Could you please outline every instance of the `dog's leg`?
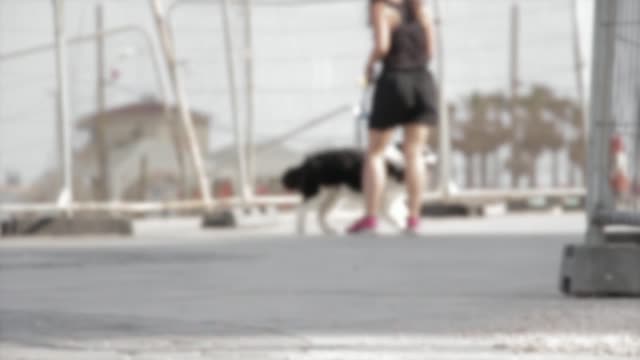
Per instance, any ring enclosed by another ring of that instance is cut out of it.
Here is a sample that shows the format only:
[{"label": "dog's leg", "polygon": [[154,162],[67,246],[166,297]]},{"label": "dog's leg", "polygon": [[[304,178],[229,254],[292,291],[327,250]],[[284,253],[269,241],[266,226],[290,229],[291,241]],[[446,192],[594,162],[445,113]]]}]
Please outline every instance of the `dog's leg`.
[{"label": "dog's leg", "polygon": [[297,234],[300,235],[305,235],[306,233],[306,219],[309,206],[309,201],[311,200],[306,199],[298,206],[297,213]]},{"label": "dog's leg", "polygon": [[340,188],[332,188],[324,190],[324,195],[319,207],[318,212],[318,221],[320,226],[324,233],[330,235],[334,235],[338,232],[330,225],[328,221],[328,217],[331,212],[336,206],[338,202],[340,195]]}]

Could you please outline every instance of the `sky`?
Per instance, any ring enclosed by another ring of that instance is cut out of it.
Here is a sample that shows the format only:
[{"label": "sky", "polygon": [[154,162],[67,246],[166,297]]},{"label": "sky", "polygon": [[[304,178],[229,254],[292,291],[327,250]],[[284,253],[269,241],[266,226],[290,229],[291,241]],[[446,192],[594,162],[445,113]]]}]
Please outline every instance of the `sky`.
[{"label": "sky", "polygon": [[[318,1],[314,0],[254,0],[252,36],[253,40],[255,134],[258,141],[263,141],[304,123],[310,119],[344,105],[354,105],[360,101],[362,89],[358,82],[372,40],[365,22],[365,0]],[[523,91],[535,84],[545,84],[561,95],[575,98],[577,93],[572,42],[571,6],[569,0],[441,0],[446,96],[451,101],[458,101],[474,92],[507,91],[509,82],[510,7],[515,3],[520,7],[520,48],[519,77]],[[31,179],[56,164],[55,99],[56,90],[52,51],[10,60],[0,60],[0,175],[9,171],[18,172],[24,179]],[[211,116],[213,123],[210,133],[212,150],[231,143],[232,116],[227,55],[222,29],[221,10],[216,2],[182,0],[172,11],[171,19],[181,71],[192,107]],[[140,33],[122,33],[106,40],[107,83],[107,106],[113,107],[161,95],[152,63],[152,54]],[[0,54],[7,54],[20,49],[53,42],[51,4],[49,0],[0,0]],[[73,120],[96,111],[95,50],[91,43],[70,48],[70,88]],[[286,143],[292,147],[304,151],[320,146],[352,144],[353,138],[353,114],[346,113]],[[106,28],[136,24],[151,33],[154,29],[147,0],[106,0],[105,4]],[[234,62],[235,89],[238,96],[240,121],[246,121],[246,81],[243,57],[245,47],[240,2],[232,0],[231,18]],[[94,7],[97,2],[92,0],[66,0],[65,26],[71,37],[94,32]],[[591,38],[594,0],[577,0],[581,48],[588,65],[591,57]],[[79,148],[87,135],[74,130],[74,145]],[[587,65],[583,74],[588,81],[591,68]],[[433,13],[433,0],[428,2]]]}]

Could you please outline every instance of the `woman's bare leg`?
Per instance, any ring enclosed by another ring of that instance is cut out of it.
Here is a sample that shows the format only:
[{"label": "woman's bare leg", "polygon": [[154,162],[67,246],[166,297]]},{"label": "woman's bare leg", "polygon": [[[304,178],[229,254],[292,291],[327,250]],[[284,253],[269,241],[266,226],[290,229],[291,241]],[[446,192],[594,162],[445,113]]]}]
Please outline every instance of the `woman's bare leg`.
[{"label": "woman's bare leg", "polygon": [[404,126],[404,150],[406,167],[405,180],[407,186],[409,215],[410,217],[415,218],[419,217],[422,200],[426,179],[426,169],[423,157],[428,135],[428,127],[423,124],[416,123]]},{"label": "woman's bare leg", "polygon": [[369,143],[365,159],[363,171],[363,187],[365,198],[366,216],[376,216],[380,207],[382,193],[386,179],[386,170],[384,156],[385,149],[391,141],[393,134],[393,129],[385,130],[377,130],[369,129]]}]

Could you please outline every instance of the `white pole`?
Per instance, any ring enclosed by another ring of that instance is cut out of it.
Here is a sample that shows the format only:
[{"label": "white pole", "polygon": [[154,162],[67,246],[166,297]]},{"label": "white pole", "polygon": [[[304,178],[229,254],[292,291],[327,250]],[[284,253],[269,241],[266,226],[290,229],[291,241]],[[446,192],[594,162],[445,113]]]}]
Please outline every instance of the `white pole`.
[{"label": "white pole", "polygon": [[[514,136],[511,140],[512,147],[511,151],[513,160],[514,158],[513,153],[521,153],[522,150],[518,147],[522,131],[521,126],[518,121],[516,114],[519,85],[519,9],[518,4],[514,1],[512,3],[510,15],[509,54],[509,114],[510,119],[513,129]],[[512,177],[511,181],[514,188],[518,186],[518,179]]]},{"label": "white pole", "polygon": [[250,191],[247,184],[247,171],[244,138],[242,135],[242,129],[238,114],[239,110],[235,85],[236,84],[232,42],[230,30],[229,7],[228,0],[222,0],[222,16],[227,68],[229,87],[229,94],[231,102],[231,114],[234,125],[235,140],[238,172],[237,185],[240,196],[243,200],[247,201],[250,196]]},{"label": "white pole", "polygon": [[449,187],[451,174],[451,155],[450,120],[448,116],[445,75],[446,70],[445,65],[445,57],[443,41],[443,23],[441,9],[439,0],[434,0],[434,7],[435,22],[437,30],[436,32],[437,60],[437,70],[439,82],[439,113],[440,117],[439,126],[439,132],[440,170],[440,190],[445,200],[451,195]]},{"label": "white pole", "polygon": [[255,152],[255,126],[254,119],[255,115],[254,108],[254,84],[253,53],[252,0],[244,0],[245,4],[245,69],[246,73],[247,121],[247,139],[246,143],[248,180],[250,189],[254,189],[256,181]]},{"label": "white pole", "polygon": [[204,168],[201,150],[207,150],[202,149],[198,141],[195,131],[187,98],[182,80],[177,68],[177,63],[174,44],[172,42],[171,37],[165,19],[165,9],[163,0],[149,0],[154,17],[156,26],[163,49],[163,53],[165,58],[176,97],[181,119],[187,136],[187,140],[193,164],[197,174],[202,198],[208,207],[212,207],[213,204],[210,191],[209,180]]},{"label": "white pole", "polygon": [[580,29],[578,15],[578,10],[576,0],[571,0],[573,47],[576,76],[576,87],[579,104],[583,110],[585,105],[584,96],[584,63],[581,45],[580,42]]},{"label": "white pole", "polygon": [[[111,200],[111,180],[109,148],[106,136],[106,120],[104,116],[106,105],[105,72],[105,57],[104,36],[100,35],[96,37],[96,109],[97,117],[94,126],[94,136],[97,159],[99,183],[99,190],[98,199],[106,201]],[[101,2],[96,5],[96,34],[102,34],[104,31],[104,7]]]},{"label": "white pole", "polygon": [[66,216],[72,216],[73,190],[71,148],[70,144],[71,140],[70,121],[70,106],[68,88],[68,66],[66,37],[64,25],[64,0],[53,0],[55,36],[55,52],[57,91],[58,129],[60,152],[60,157],[62,168],[62,190],[58,199],[58,206],[66,208]]},{"label": "white pole", "polygon": [[512,5],[511,14],[511,33],[510,70],[510,90],[512,105],[516,101],[519,85],[519,13],[519,9],[518,5],[515,1]]},{"label": "white pole", "polygon": [[581,38],[581,33],[579,24],[577,3],[576,0],[571,0],[571,5],[573,36],[573,48],[575,65],[576,79],[576,85],[578,104],[582,112],[583,117],[582,122],[585,139],[588,139],[588,127],[586,103],[585,99],[584,72],[585,65],[581,46],[580,42]]}]

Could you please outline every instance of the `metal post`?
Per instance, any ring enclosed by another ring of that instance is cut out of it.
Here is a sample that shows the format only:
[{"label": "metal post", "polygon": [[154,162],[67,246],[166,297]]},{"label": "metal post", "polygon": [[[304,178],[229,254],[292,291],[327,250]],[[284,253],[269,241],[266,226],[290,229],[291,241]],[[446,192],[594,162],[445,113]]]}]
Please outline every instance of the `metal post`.
[{"label": "metal post", "polygon": [[585,106],[586,106],[585,98],[584,79],[584,63],[581,45],[580,44],[580,36],[581,32],[579,27],[577,1],[575,0],[571,0],[571,5],[573,36],[573,49],[575,66],[577,98],[580,108],[583,112],[583,124],[586,136],[587,132],[587,126]]},{"label": "metal post", "polygon": [[514,2],[512,5],[511,14],[511,37],[510,44],[511,42],[510,61],[510,82],[511,100],[514,101],[517,97],[517,93],[519,85],[519,81],[518,77],[519,71],[519,8],[518,4]]},{"label": "metal post", "polygon": [[236,150],[238,174],[237,181],[238,191],[242,200],[246,203],[250,197],[250,193],[247,184],[247,171],[244,138],[242,135],[242,129],[238,115],[239,109],[236,93],[235,66],[234,68],[233,50],[230,27],[229,8],[228,0],[222,0],[222,9],[221,13],[223,25],[224,38],[229,88],[229,93],[231,104],[231,114],[234,127]]},{"label": "metal post", "polygon": [[369,84],[363,83],[363,87],[360,102],[357,106],[354,107],[355,138],[355,143],[356,147],[360,149],[364,149],[365,145],[365,130],[364,125],[367,122],[369,114],[369,105],[371,102],[371,96],[373,92],[374,86]]},{"label": "metal post", "polygon": [[447,106],[445,67],[445,57],[443,41],[443,23],[439,0],[434,0],[434,7],[435,23],[437,28],[436,35],[437,39],[436,43],[437,49],[437,69],[439,80],[439,112],[440,116],[439,127],[440,134],[439,139],[440,161],[440,190],[444,199],[448,199],[450,195],[451,158],[450,120],[448,115]]},{"label": "metal post", "polygon": [[55,54],[57,88],[58,132],[59,136],[60,156],[62,168],[62,180],[63,186],[58,199],[58,206],[66,208],[65,214],[72,217],[73,189],[71,154],[70,108],[68,88],[68,66],[66,37],[64,23],[64,0],[53,0],[55,36],[55,43],[56,47]]},{"label": "metal post", "polygon": [[510,89],[511,111],[511,120],[515,123],[515,104],[518,94],[519,81],[518,77],[519,73],[519,9],[518,4],[514,2],[512,6],[510,18],[511,19],[510,46],[509,60],[510,66]]},{"label": "metal post", "polygon": [[202,151],[207,149],[202,149],[197,139],[192,119],[187,97],[184,90],[182,79],[178,71],[175,50],[165,19],[165,9],[163,0],[150,0],[151,9],[153,13],[158,34],[164,51],[163,52],[167,65],[177,101],[180,115],[187,138],[189,149],[196,173],[197,173],[202,199],[209,208],[213,206],[210,190],[210,183],[204,168],[201,150]]},{"label": "metal post", "polygon": [[610,127],[605,125],[611,122],[611,105],[612,91],[613,63],[615,56],[615,28],[614,24],[616,19],[617,0],[597,0],[596,5],[594,26],[593,61],[590,114],[590,134],[588,139],[587,188],[587,220],[588,224],[587,243],[594,244],[601,244],[605,242],[604,229],[593,222],[594,216],[600,211],[608,208],[611,204],[611,192],[608,188],[608,141],[610,137]]},{"label": "metal post", "polygon": [[[512,148],[511,152],[519,154],[522,152],[518,147],[518,143],[523,135],[521,127],[517,119],[516,115],[519,81],[519,10],[517,2],[513,2],[512,5],[510,17],[510,36],[509,41],[510,45],[509,60],[510,67],[509,70],[509,86],[510,90],[509,107],[509,116],[514,130],[513,132],[514,136],[512,140]],[[517,187],[518,183],[518,178],[512,178],[511,181],[513,188]]]},{"label": "metal post", "polygon": [[250,189],[254,189],[256,184],[255,149],[255,141],[254,137],[255,133],[254,114],[255,116],[254,91],[253,47],[252,8],[252,0],[244,0],[245,10],[245,55],[246,87],[246,96],[247,100],[246,104],[247,128],[246,140],[247,166],[248,180]]},{"label": "metal post", "polygon": [[[571,5],[573,36],[573,49],[575,65],[576,79],[576,88],[578,105],[582,115],[582,129],[585,142],[584,152],[588,154],[588,141],[586,141],[589,137],[589,128],[587,112],[587,105],[585,99],[584,76],[584,62],[581,45],[580,44],[580,36],[581,32],[579,27],[577,1],[575,0],[571,0]],[[583,182],[586,174],[583,174]],[[573,173],[573,169],[569,170]]]},{"label": "metal post", "polygon": [[96,39],[96,117],[94,127],[95,144],[98,168],[99,188],[99,200],[111,200],[111,178],[110,173],[109,150],[107,143],[105,131],[106,127],[104,114],[106,106],[105,84],[104,77],[105,71],[104,56],[104,37],[102,34],[104,30],[104,22],[103,3],[96,4],[96,34],[99,34]]}]

